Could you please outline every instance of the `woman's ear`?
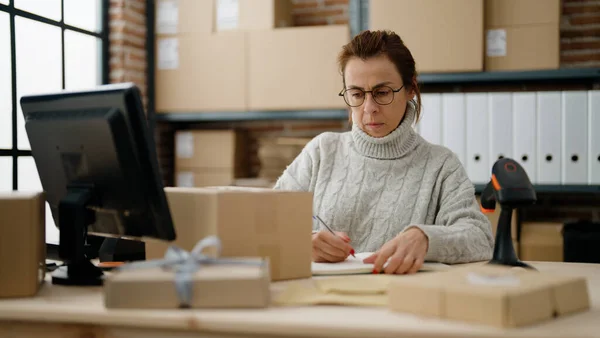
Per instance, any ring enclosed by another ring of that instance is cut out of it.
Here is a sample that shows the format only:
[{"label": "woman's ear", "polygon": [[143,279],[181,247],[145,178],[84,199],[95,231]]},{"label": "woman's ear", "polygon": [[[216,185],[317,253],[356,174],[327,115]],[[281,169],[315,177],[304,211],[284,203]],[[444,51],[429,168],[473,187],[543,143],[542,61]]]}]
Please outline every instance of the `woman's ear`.
[{"label": "woman's ear", "polygon": [[412,78],[411,89],[409,93],[408,91],[409,100],[413,100],[414,99],[416,94],[416,90],[414,89],[418,88],[418,83],[416,75]]}]

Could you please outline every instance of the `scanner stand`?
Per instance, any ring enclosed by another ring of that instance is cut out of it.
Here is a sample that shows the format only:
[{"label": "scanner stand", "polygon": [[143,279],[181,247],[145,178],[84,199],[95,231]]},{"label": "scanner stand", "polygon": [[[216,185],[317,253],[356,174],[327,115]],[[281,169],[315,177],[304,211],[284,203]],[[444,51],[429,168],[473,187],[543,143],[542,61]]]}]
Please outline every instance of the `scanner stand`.
[{"label": "scanner stand", "polygon": [[87,232],[88,225],[95,222],[95,212],[87,208],[92,201],[93,191],[93,187],[87,186],[70,186],[66,196],[59,202],[59,229],[60,233],[59,244],[59,258],[64,261],[64,265],[56,269],[52,274],[52,283],[62,285],[95,286],[102,285],[104,273],[87,258],[85,251]]},{"label": "scanner stand", "polygon": [[512,208],[506,206],[502,206],[498,223],[497,228],[494,250],[493,251],[493,257],[489,264],[493,264],[509,266],[520,267],[535,270],[532,266],[522,261],[518,258],[514,248],[511,236],[511,222],[513,210]]}]

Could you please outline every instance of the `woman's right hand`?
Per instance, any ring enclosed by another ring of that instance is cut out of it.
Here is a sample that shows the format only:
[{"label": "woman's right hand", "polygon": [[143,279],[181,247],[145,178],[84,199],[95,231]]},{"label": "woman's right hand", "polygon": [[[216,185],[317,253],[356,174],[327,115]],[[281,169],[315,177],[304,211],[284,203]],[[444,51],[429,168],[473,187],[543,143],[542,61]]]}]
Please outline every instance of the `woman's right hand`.
[{"label": "woman's right hand", "polygon": [[344,261],[350,254],[354,254],[354,250],[349,243],[350,239],[345,232],[335,232],[335,235],[328,231],[320,231],[312,235],[312,260],[315,262],[337,262]]}]

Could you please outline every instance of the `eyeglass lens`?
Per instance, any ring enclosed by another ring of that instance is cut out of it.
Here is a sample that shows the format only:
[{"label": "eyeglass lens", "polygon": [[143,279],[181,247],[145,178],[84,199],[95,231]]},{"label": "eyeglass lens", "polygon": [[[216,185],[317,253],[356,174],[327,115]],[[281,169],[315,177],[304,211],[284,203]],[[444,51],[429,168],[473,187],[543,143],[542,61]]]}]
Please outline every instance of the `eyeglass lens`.
[{"label": "eyeglass lens", "polygon": [[[394,92],[391,87],[383,86],[370,91],[372,95],[375,102],[381,105],[385,105],[390,104],[393,100],[394,96]],[[354,107],[362,105],[364,101],[366,96],[366,92],[362,89],[352,88],[354,89],[349,89],[344,92],[344,99],[348,105]]]}]

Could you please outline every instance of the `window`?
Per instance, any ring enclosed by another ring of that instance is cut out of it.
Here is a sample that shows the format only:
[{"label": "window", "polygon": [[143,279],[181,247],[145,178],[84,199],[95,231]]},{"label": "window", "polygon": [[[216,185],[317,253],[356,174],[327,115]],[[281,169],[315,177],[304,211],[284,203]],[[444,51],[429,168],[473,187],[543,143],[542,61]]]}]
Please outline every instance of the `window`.
[{"label": "window", "polygon": [[[108,81],[107,57],[108,45],[108,12],[109,0],[0,0],[0,75],[0,146],[0,191],[21,190],[32,191],[41,191],[42,187],[31,152],[19,101],[22,96],[66,89],[77,89],[90,88]],[[47,233],[47,242],[54,243],[58,242],[58,235],[48,205],[46,209]]]}]

